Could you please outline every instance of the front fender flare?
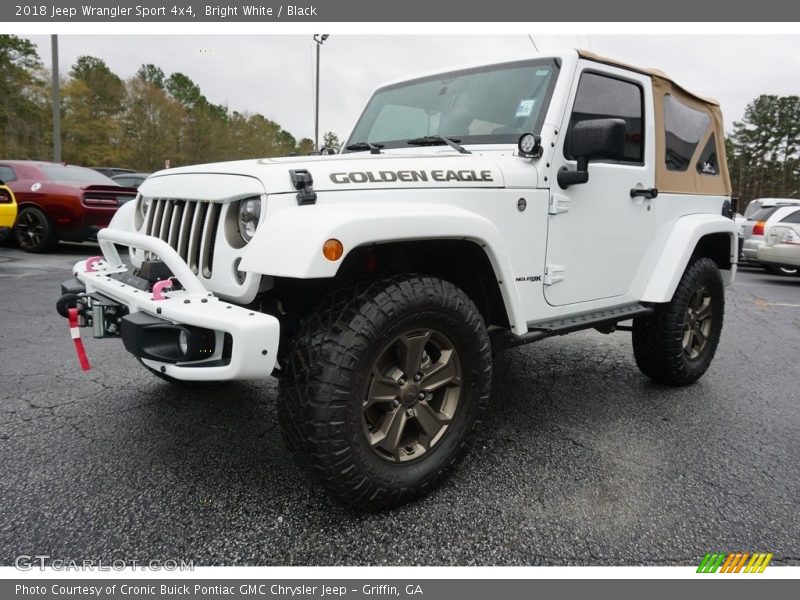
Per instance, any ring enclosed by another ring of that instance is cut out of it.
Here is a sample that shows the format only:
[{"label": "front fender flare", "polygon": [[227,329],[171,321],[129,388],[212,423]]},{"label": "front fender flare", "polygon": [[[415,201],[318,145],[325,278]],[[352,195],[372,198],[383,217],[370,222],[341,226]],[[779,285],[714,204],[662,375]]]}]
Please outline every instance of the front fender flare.
[{"label": "front fender flare", "polygon": [[[508,313],[510,323],[524,331],[525,321],[520,312],[520,299],[514,285],[513,269],[499,230],[487,219],[475,213],[452,205],[421,203],[353,203],[286,208],[270,215],[259,228],[242,259],[240,270],[274,276],[305,279],[334,277],[347,254],[357,247],[373,243],[434,239],[463,239],[475,242],[483,247],[495,272]],[[337,261],[329,261],[322,254],[322,244],[331,237],[340,240],[345,248],[345,255]]]},{"label": "front fender flare", "polygon": [[730,238],[730,261],[732,266],[730,274],[725,277],[726,284],[732,282],[738,251],[737,230],[734,221],[721,215],[701,214],[685,215],[675,221],[653,269],[641,297],[642,301],[658,303],[669,302],[675,291],[694,251],[701,239],[706,235],[722,233],[728,234]]}]

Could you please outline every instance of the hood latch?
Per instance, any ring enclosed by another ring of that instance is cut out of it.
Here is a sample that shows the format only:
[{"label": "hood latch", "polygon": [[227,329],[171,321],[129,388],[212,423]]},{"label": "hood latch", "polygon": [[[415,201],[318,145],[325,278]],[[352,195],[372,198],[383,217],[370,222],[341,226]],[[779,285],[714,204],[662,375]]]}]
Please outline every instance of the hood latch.
[{"label": "hood latch", "polygon": [[292,186],[298,191],[297,200],[299,206],[308,205],[312,205],[316,203],[317,195],[313,188],[313,179],[308,170],[303,169],[289,170]]}]

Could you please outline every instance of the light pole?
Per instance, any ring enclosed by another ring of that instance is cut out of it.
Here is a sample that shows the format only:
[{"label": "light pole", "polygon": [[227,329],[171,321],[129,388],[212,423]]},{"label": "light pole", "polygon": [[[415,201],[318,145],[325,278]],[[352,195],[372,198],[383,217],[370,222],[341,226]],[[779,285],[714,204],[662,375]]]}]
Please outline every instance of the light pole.
[{"label": "light pole", "polygon": [[313,39],[316,44],[316,75],[315,98],[315,129],[314,146],[317,153],[320,149],[319,144],[319,93],[320,71],[320,49],[323,43],[328,39],[329,35],[327,34],[314,34]]},{"label": "light pole", "polygon": [[60,114],[60,92],[59,88],[60,84],[59,80],[58,35],[51,35],[52,65],[52,100],[53,140],[53,158],[54,162],[61,162],[61,137]]}]

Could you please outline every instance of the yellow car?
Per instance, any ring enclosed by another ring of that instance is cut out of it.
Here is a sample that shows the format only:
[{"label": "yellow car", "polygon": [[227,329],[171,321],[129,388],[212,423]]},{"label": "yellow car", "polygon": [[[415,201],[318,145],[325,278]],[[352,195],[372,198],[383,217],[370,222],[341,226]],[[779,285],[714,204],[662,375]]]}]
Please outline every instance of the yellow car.
[{"label": "yellow car", "polygon": [[0,239],[4,239],[10,232],[14,225],[17,215],[17,206],[14,194],[7,186],[0,184]]}]

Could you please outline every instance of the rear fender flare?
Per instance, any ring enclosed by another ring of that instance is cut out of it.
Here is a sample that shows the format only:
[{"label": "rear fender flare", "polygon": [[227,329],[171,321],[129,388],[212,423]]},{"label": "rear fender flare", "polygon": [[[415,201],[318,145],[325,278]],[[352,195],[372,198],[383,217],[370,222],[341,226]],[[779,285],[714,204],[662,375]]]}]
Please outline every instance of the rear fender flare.
[{"label": "rear fender flare", "polygon": [[728,235],[730,239],[729,257],[731,266],[730,270],[723,270],[723,278],[726,284],[732,283],[736,264],[738,250],[737,231],[735,223],[731,220],[720,215],[698,214],[681,217],[676,220],[658,257],[640,299],[645,302],[661,303],[670,301],[690,260],[702,238],[707,235],[723,233]]}]

